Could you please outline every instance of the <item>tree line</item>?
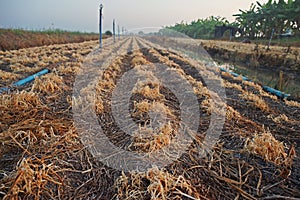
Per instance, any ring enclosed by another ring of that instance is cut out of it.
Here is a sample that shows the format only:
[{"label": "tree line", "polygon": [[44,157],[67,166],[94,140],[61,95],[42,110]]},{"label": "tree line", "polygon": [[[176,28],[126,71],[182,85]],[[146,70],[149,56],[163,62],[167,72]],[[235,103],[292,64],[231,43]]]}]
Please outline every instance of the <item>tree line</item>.
[{"label": "tree line", "polygon": [[252,3],[249,10],[239,10],[240,13],[234,15],[236,18],[234,22],[230,23],[226,18],[220,17],[216,17],[212,16],[205,19],[199,19],[188,24],[183,22],[175,24],[174,26],[165,27],[185,34],[190,37],[195,38],[209,39],[214,37],[215,26],[220,26],[224,25],[236,27],[242,29],[242,37],[246,37],[251,39],[260,38],[270,38],[273,33],[274,36],[282,34],[288,30],[292,30],[295,35],[299,35],[300,31],[300,0],[269,0],[268,2],[263,4],[257,1],[256,3]]}]

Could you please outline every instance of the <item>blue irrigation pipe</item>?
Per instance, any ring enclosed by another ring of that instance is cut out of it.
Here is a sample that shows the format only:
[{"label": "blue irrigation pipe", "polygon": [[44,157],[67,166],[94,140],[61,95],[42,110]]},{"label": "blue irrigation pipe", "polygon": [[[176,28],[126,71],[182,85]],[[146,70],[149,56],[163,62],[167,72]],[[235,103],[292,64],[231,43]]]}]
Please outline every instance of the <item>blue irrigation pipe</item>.
[{"label": "blue irrigation pipe", "polygon": [[[12,84],[12,87],[18,87],[26,84],[27,83],[31,82],[32,81],[36,79],[34,78],[41,76],[50,72],[50,70],[48,69],[44,69],[32,75],[27,77]],[[0,94],[4,92],[5,92],[9,91],[9,87],[3,87],[1,88],[0,89]]]},{"label": "blue irrigation pipe", "polygon": [[284,98],[282,99],[290,97],[290,94],[287,94],[281,91],[275,89],[268,86],[262,86],[264,90],[273,94],[280,98]]},{"label": "blue irrigation pipe", "polygon": [[[268,86],[262,86],[263,89],[268,92],[272,94],[277,96],[277,97],[285,99],[286,98],[290,97],[290,94],[287,94],[281,91],[275,89]],[[242,76],[236,73],[232,72],[229,71],[225,69],[220,67],[220,70],[224,72],[228,72],[229,73],[235,77],[241,76],[242,78],[242,80],[247,81],[251,81],[252,83],[252,80],[244,76]]]}]

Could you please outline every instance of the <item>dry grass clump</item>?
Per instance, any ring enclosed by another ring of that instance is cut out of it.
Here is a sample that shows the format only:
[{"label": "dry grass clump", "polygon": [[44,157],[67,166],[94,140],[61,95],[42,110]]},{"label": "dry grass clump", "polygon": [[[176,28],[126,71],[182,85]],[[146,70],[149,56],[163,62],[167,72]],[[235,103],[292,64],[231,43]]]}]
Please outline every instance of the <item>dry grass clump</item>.
[{"label": "dry grass clump", "polygon": [[176,69],[176,73],[177,72],[181,75],[182,75],[184,79],[186,79],[189,83],[190,84],[192,85],[194,93],[200,98],[205,97],[209,98],[210,96],[210,92],[206,86],[204,86],[202,82],[197,80],[191,76],[186,74],[185,73],[182,69]]},{"label": "dry grass clump", "polygon": [[35,79],[34,83],[32,87],[32,91],[35,91],[47,94],[49,94],[57,92],[61,93],[62,92],[68,88],[64,83],[63,80],[63,78],[54,73],[49,73],[51,74],[47,74],[39,78]]},{"label": "dry grass clump", "polygon": [[132,116],[135,117],[139,117],[150,111],[154,112],[156,115],[158,114],[166,116],[169,118],[175,118],[175,117],[172,113],[172,111],[168,108],[170,107],[165,106],[163,103],[154,101],[155,102],[149,102],[148,100],[144,100],[139,102],[134,102],[134,108]]},{"label": "dry grass clump", "polygon": [[250,102],[256,107],[263,111],[268,111],[270,110],[268,105],[262,98],[257,95],[253,93],[248,91],[244,91],[244,93],[240,95],[240,96],[246,100],[252,101]]},{"label": "dry grass clump", "polygon": [[11,94],[1,95],[0,97],[0,101],[1,111],[5,111],[3,110],[9,111],[21,109],[26,108],[32,108],[41,105],[41,104],[40,100],[37,94],[32,92],[24,92],[23,90],[23,92]]},{"label": "dry grass clump", "polygon": [[102,99],[100,98],[96,98],[95,103],[95,110],[97,114],[103,113],[104,109],[104,105]]},{"label": "dry grass clump", "polygon": [[234,119],[238,119],[241,118],[241,114],[236,110],[230,106],[228,104],[227,107],[226,118],[230,120],[236,118]]},{"label": "dry grass clump", "polygon": [[[21,99],[16,100],[12,99],[12,104],[16,103],[15,108],[10,108],[10,111],[4,110],[4,119],[5,125],[10,125],[7,129],[0,132],[0,156],[4,158],[11,156],[12,152],[18,152],[19,155],[17,159],[21,158],[14,170],[5,168],[3,172],[6,176],[1,181],[3,189],[4,199],[40,199],[42,196],[51,199],[56,199],[58,188],[63,185],[63,181],[59,174],[60,169],[56,164],[56,159],[58,159],[60,152],[64,154],[66,148],[73,148],[78,142],[74,133],[74,128],[72,122],[62,117],[55,119],[55,113],[49,114],[49,110],[41,106],[39,100],[32,98],[26,102],[20,101]],[[20,117],[10,119],[7,117],[15,117],[17,112],[19,112]],[[25,96],[23,93],[14,97]],[[1,163],[1,167],[7,164]]]},{"label": "dry grass clump", "polygon": [[97,85],[96,86],[96,91],[98,94],[102,94],[104,92],[112,91],[113,89],[114,87],[115,89],[115,84],[113,80],[111,79],[107,80],[103,80],[99,81]]},{"label": "dry grass clump", "polygon": [[149,63],[145,58],[143,54],[143,53],[138,50],[134,50],[136,51],[133,51],[132,57],[133,57],[130,63],[131,63],[131,65],[135,66],[140,65],[149,64]]},{"label": "dry grass clump", "polygon": [[276,101],[277,99],[278,101],[278,97],[274,95],[263,90],[259,90],[260,94],[264,97],[267,97]]},{"label": "dry grass clump", "polygon": [[144,127],[140,127],[140,130],[134,133],[134,140],[132,144],[131,144],[129,148],[131,149],[135,149],[140,152],[148,152],[150,153],[158,150],[166,146],[171,144],[172,137],[176,134],[176,131],[171,123],[167,123],[161,127],[157,130],[155,130],[152,128]]},{"label": "dry grass clump", "polygon": [[3,172],[9,174],[2,180],[3,188],[6,189],[4,199],[40,199],[42,196],[48,199],[57,199],[61,191],[64,184],[60,172],[68,169],[63,169],[58,165],[60,161],[65,162],[59,159],[65,154],[66,149],[76,149],[78,144],[78,137],[74,132],[74,128],[71,123],[71,122],[64,119],[48,120],[40,120],[32,118],[34,119],[28,119],[18,124],[14,124],[9,130],[3,133],[5,135],[9,135],[3,141],[8,149],[4,149],[3,153],[9,155],[10,151],[14,151],[18,148],[23,151],[21,158],[16,166],[16,170],[8,173]]},{"label": "dry grass clump", "polygon": [[78,74],[80,70],[80,63],[70,62],[68,62],[62,65],[58,66],[57,71],[61,74],[71,74],[73,73]]},{"label": "dry grass clump", "polygon": [[118,71],[112,69],[112,67],[108,68],[110,69],[104,71],[102,75],[103,79],[108,81],[109,80],[115,80],[116,76],[117,78],[118,72]]},{"label": "dry grass clump", "polygon": [[243,81],[242,83],[245,85],[250,86],[254,88],[259,91],[262,90],[262,87],[256,83],[252,81]]},{"label": "dry grass clump", "polygon": [[123,58],[119,57],[118,58],[114,60],[111,64],[106,70],[101,72],[101,76],[102,76],[101,80],[97,83],[95,88],[96,90],[96,97],[93,99],[91,100],[95,100],[95,109],[98,114],[103,113],[104,109],[104,102],[103,102],[106,98],[105,96],[109,93],[113,91],[113,90],[116,86],[116,80],[119,75],[119,74],[121,71],[121,69],[119,65],[122,63],[121,60]]},{"label": "dry grass clump", "polygon": [[284,101],[286,105],[300,108],[300,103],[296,101],[291,101],[293,100],[290,101],[286,100]]},{"label": "dry grass clump", "polygon": [[47,107],[41,103],[39,96],[35,93],[31,92],[20,92],[22,93],[18,93],[3,95],[0,96],[0,114],[1,118],[0,127],[0,131],[5,129],[13,123],[25,119],[35,116],[36,114],[42,110],[47,110]]},{"label": "dry grass clump", "polygon": [[289,118],[284,114],[280,114],[279,116],[275,117],[271,114],[267,116],[269,117],[267,118],[271,118],[275,123],[288,122],[289,122]]},{"label": "dry grass clump", "polygon": [[118,58],[114,60],[114,61],[106,70],[101,72],[102,79],[101,77],[101,79],[96,86],[96,92],[101,95],[102,94],[106,92],[110,92],[115,88],[116,84],[116,79],[119,74],[121,71],[120,65],[121,61],[121,59],[119,56]]},{"label": "dry grass clump", "polygon": [[150,82],[144,83],[146,82],[139,82],[141,83],[137,83],[135,89],[134,87],[133,93],[137,94],[137,93],[142,95],[146,98],[150,99],[151,100],[159,100],[163,98],[164,97],[163,94],[160,93],[160,84],[156,82]]},{"label": "dry grass clump", "polygon": [[267,97],[274,100],[278,100],[277,96],[274,95],[263,90],[263,88],[258,84],[254,82],[250,81],[242,81],[243,85],[244,85],[252,87],[258,91],[259,91],[260,95],[266,97]]},{"label": "dry grass clump", "polygon": [[144,100],[140,102],[134,102],[134,110],[132,114],[133,117],[139,117],[149,112],[150,108],[151,108],[151,104],[148,102],[150,101]]},{"label": "dry grass clump", "polygon": [[134,102],[134,107],[132,113],[132,117],[137,118],[139,122],[144,122],[146,125],[141,125],[139,129],[134,134],[134,139],[130,147],[139,151],[146,152],[150,152],[150,153],[163,147],[170,144],[173,136],[176,134],[177,127],[176,122],[176,118],[171,109],[162,102],[152,101],[145,99],[139,102]]},{"label": "dry grass clump", "polygon": [[132,172],[127,177],[124,173],[116,180],[115,185],[117,189],[117,193],[116,197],[119,199],[133,200],[136,199],[148,199],[155,200],[159,199],[164,200],[178,200],[184,197],[191,199],[200,199],[201,195],[197,191],[191,183],[182,176],[175,176],[171,174],[165,170],[160,170],[156,167],[150,169],[146,172]]},{"label": "dry grass clump", "polygon": [[40,70],[48,64],[45,63],[40,61],[38,62],[32,67],[27,67],[20,63],[17,63],[10,66],[10,67],[13,71],[15,73],[25,73],[23,72],[30,73],[34,73]]},{"label": "dry grass clump", "polygon": [[[52,143],[52,142],[68,132],[73,129],[72,123],[70,121],[63,119],[51,119],[49,116],[49,119],[40,119],[39,120],[40,116],[35,116],[32,118],[26,119],[22,121],[16,123],[10,126],[7,130],[2,132],[0,136],[1,140],[8,146],[22,148],[27,149],[24,151],[30,150],[35,151],[40,148],[41,148],[45,145],[49,148],[58,144]],[[4,151],[8,151],[5,148]]]},{"label": "dry grass clump", "polygon": [[131,61],[131,65],[134,66],[148,64],[149,62],[142,56],[135,56]]},{"label": "dry grass clump", "polygon": [[169,57],[165,56],[158,55],[160,56],[158,58],[161,63],[163,63],[168,66],[178,66],[173,62],[175,61],[172,61]]},{"label": "dry grass clump", "polygon": [[253,138],[245,143],[245,149],[250,152],[258,155],[265,159],[267,161],[272,162],[278,165],[282,164],[285,160],[287,157],[287,155],[285,151],[283,143],[275,139],[275,138],[270,132],[266,131],[262,132],[264,133],[259,134],[255,134]]},{"label": "dry grass clump", "polygon": [[193,90],[196,95],[200,98],[204,97],[209,98],[210,98],[210,93],[207,87],[206,86],[205,88],[201,82],[197,82],[197,83],[193,85]]},{"label": "dry grass clump", "polygon": [[160,102],[156,102],[156,101],[152,103],[151,106],[151,111],[155,112],[157,114],[159,113],[160,114],[168,117],[168,119],[174,119],[175,117],[172,112],[170,108],[164,104]]},{"label": "dry grass clump", "polygon": [[201,102],[201,108],[205,109],[205,111],[209,114],[211,114],[213,107],[212,103],[212,99],[208,98],[204,100]]},{"label": "dry grass clump", "polygon": [[239,85],[235,83],[231,83],[227,81],[225,83],[225,87],[228,88],[233,88],[238,90],[239,91],[243,92],[244,91],[241,85]]},{"label": "dry grass clump", "polygon": [[51,163],[47,164],[41,160],[36,158],[37,159],[31,158],[26,158],[22,159],[16,169],[17,171],[16,176],[13,180],[10,188],[4,199],[19,199],[23,196],[25,198],[40,199],[41,195],[46,196],[49,198],[56,196],[52,190],[49,186],[50,184],[54,187],[59,187],[63,185],[63,181],[57,173],[58,167]]},{"label": "dry grass clump", "polygon": [[20,78],[20,75],[18,74],[13,73],[4,71],[2,70],[0,70],[0,80],[7,82],[8,81],[14,81]]}]

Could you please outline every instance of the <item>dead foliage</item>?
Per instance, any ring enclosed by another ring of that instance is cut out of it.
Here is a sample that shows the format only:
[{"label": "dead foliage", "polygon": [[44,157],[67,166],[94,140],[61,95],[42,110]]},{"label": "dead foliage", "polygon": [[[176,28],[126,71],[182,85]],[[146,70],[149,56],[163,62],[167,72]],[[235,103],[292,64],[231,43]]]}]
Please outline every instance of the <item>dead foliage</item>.
[{"label": "dead foliage", "polygon": [[243,98],[250,101],[251,104],[255,107],[263,111],[268,111],[270,110],[268,105],[263,98],[251,92],[245,91],[244,93],[240,95]]},{"label": "dead foliage", "polygon": [[[72,107],[83,106],[81,99],[76,99],[71,103],[71,86],[79,69],[78,62],[82,62],[82,57],[91,51],[93,45],[89,44],[65,46],[61,45],[28,50],[29,58],[23,57],[22,65],[16,65],[19,56],[26,54],[26,50],[12,52],[0,53],[4,60],[13,64],[15,70],[22,70],[23,65],[28,65],[28,71],[31,66],[30,55],[36,61],[40,61],[36,54],[41,54],[44,64],[48,65],[51,59],[62,63],[54,65],[52,73],[37,80],[32,84],[25,87],[23,91],[0,95],[0,198],[9,199],[164,199],[264,199],[292,198],[300,196],[299,186],[299,160],[296,156],[299,150],[299,138],[297,134],[300,121],[296,102],[281,103],[276,99],[267,97],[258,85],[238,80],[225,82],[227,94],[227,103],[226,121],[218,142],[208,152],[203,149],[207,144],[202,141],[207,133],[212,112],[218,112],[219,106],[213,104],[212,100],[217,94],[209,90],[201,79],[192,73],[186,73],[194,67],[188,60],[173,52],[155,47],[128,53],[119,57],[105,71],[99,72],[103,77],[95,86],[96,96],[85,96],[94,106],[100,123],[106,134],[113,142],[125,144],[126,150],[143,153],[149,156],[154,152],[168,146],[178,131],[180,120],[180,105],[175,95],[162,85],[144,66],[152,67],[151,63],[160,62],[167,65],[187,80],[192,87],[198,99],[201,114],[198,131],[193,141],[182,155],[177,160],[162,168],[153,167],[144,172],[131,171],[126,174],[108,167],[94,158],[82,144],[74,126],[72,116]],[[124,137],[112,119],[111,110],[111,95],[119,78],[133,67],[148,77],[148,80],[138,82],[134,88],[128,114],[140,128],[129,137]],[[143,46],[143,40],[136,40],[134,46]],[[216,80],[212,72],[204,71],[210,78]],[[132,40],[128,40],[123,47],[129,47]],[[178,47],[185,46],[178,42]],[[51,54],[50,59],[45,55]],[[89,88],[84,88],[81,92]]]},{"label": "dead foliage", "polygon": [[154,200],[158,199],[167,200],[169,199],[176,200],[182,199],[182,197],[187,197],[190,199],[200,199],[200,195],[190,182],[182,176],[175,176],[169,173],[165,170],[160,170],[155,167],[150,169],[146,172],[133,172],[126,176],[124,173],[116,180],[116,187],[118,192],[116,196],[119,199],[133,200],[136,199],[149,199]]},{"label": "dead foliage", "polygon": [[[256,154],[264,158],[266,161],[273,162],[277,165],[280,165],[286,162],[287,156],[287,154],[283,143],[275,139],[275,138],[270,132],[266,131],[260,134],[255,134],[253,138],[247,141],[245,145],[245,149],[252,153]],[[294,157],[290,158],[293,159],[293,158]]]},{"label": "dead foliage", "polygon": [[56,92],[60,93],[67,89],[67,87],[63,82],[62,77],[54,73],[50,73],[45,75],[40,78],[35,79],[34,83],[32,87],[32,91],[34,91],[49,94]]}]

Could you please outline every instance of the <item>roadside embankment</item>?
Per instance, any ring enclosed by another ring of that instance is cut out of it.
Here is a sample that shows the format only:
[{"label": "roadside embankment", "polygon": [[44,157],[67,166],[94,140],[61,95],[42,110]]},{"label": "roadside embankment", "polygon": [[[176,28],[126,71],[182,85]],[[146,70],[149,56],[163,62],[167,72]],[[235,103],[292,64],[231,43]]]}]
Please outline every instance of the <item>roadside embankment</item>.
[{"label": "roadside embankment", "polygon": [[257,44],[247,44],[236,42],[217,41],[205,40],[201,40],[202,45],[214,59],[219,60],[241,64],[252,67],[257,67],[262,66],[274,70],[291,71],[300,72],[300,48],[296,47],[288,47],[272,46],[268,49],[266,46]]}]

